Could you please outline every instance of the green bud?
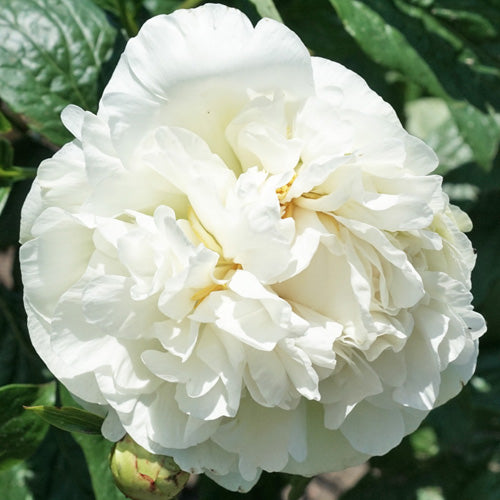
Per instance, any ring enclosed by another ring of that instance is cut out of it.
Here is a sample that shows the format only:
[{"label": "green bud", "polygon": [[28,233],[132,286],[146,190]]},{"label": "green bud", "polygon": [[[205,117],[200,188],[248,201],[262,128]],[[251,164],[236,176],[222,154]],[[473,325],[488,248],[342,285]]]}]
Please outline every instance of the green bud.
[{"label": "green bud", "polygon": [[142,448],[127,435],[114,446],[110,459],[110,466],[117,487],[129,498],[136,500],[169,500],[174,498],[184,487],[189,477],[189,473],[182,471],[171,457],[155,455]]}]

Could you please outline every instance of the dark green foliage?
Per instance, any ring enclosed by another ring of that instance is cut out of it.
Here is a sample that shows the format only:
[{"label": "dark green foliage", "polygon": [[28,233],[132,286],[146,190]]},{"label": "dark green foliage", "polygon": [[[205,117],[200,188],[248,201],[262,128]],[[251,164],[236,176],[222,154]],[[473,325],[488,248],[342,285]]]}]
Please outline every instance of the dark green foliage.
[{"label": "dark green foliage", "polygon": [[107,22],[104,13],[89,0],[74,2],[70,0],[0,0],[0,78],[1,96],[13,110],[24,115],[30,127],[42,133],[58,145],[71,138],[58,119],[60,112],[69,103],[77,104],[83,108],[96,111],[98,101],[98,77],[102,64],[111,54],[115,31]]},{"label": "dark green foliage", "polygon": [[[442,10],[440,1],[430,2],[428,7],[401,0],[388,1],[384,0],[361,1],[355,0],[330,0],[348,32],[371,59],[384,66],[394,70],[432,95],[446,99],[455,122],[466,142],[470,145],[476,160],[483,168],[490,169],[497,150],[500,130],[490,110],[499,108],[498,91],[500,80],[500,70],[498,66],[498,57],[489,49],[492,41],[498,45],[498,27],[500,23],[500,13],[487,2],[462,2],[452,8]],[[463,19],[470,29],[471,14],[476,26],[475,37],[466,38],[449,20],[457,17]],[[483,33],[477,26],[486,26]]]},{"label": "dark green foliage", "polygon": [[37,448],[42,441],[48,429],[48,425],[33,414],[26,412],[23,406],[41,404],[50,404],[54,402],[55,396],[55,383],[52,382],[44,385],[14,384],[0,388],[0,406],[2,410],[0,417],[0,441],[2,445],[0,452],[0,470],[6,469],[29,457]]}]

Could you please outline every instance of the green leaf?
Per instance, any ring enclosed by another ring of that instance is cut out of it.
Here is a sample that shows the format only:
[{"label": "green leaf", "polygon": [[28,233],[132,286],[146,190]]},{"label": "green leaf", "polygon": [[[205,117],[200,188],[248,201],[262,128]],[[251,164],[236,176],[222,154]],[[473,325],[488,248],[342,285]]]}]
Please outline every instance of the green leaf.
[{"label": "green leaf", "polygon": [[119,491],[114,482],[109,465],[109,459],[113,444],[101,436],[94,436],[74,433],[73,436],[82,449],[86,459],[96,500],[124,500],[126,497]]},{"label": "green leaf", "polygon": [[0,469],[7,468],[26,458],[32,454],[42,441],[49,426],[35,415],[25,411],[23,406],[37,404],[53,404],[55,399],[55,383],[49,383],[42,385],[30,385],[14,384],[0,388],[0,425],[0,441],[2,445],[0,449]]},{"label": "green leaf", "polygon": [[274,0],[277,6],[285,24],[298,34],[313,55],[326,58],[340,63],[359,74],[366,80],[370,87],[374,90],[393,106],[402,120],[404,116],[403,109],[406,85],[400,81],[388,78],[388,69],[377,64],[366,55],[347,32],[332,6],[329,0],[317,0],[312,8],[307,10],[307,15],[304,15],[304,5],[303,0]]},{"label": "green leaf", "polygon": [[168,14],[172,12],[178,8],[182,4],[182,0],[143,0],[143,6],[153,15]]},{"label": "green leaf", "polygon": [[[126,497],[119,491],[114,482],[109,465],[109,457],[114,443],[107,441],[104,437],[79,433],[72,433],[73,438],[81,447],[86,459],[96,500],[124,500]],[[68,391],[62,386],[60,393],[63,404],[70,406],[76,406],[75,402]]]},{"label": "green leaf", "polygon": [[118,16],[119,12],[118,0],[93,0],[94,3],[101,8],[110,12]]},{"label": "green leaf", "polygon": [[275,5],[273,0],[250,0],[255,6],[258,12],[261,16],[273,19],[280,22],[284,22],[283,21]]},{"label": "green leaf", "polygon": [[416,490],[416,500],[445,500],[441,487],[423,487]]},{"label": "green leaf", "polygon": [[12,128],[12,126],[10,122],[1,111],[0,114],[0,133],[5,133],[9,132]]},{"label": "green leaf", "polygon": [[10,192],[10,187],[0,187],[0,216],[6,203]]},{"label": "green leaf", "polygon": [[23,114],[32,128],[40,132],[57,144],[65,143],[71,136],[61,124],[59,117],[61,111],[68,103],[73,103],[87,110],[96,111],[98,102],[99,77],[103,64],[111,55],[116,32],[108,23],[102,10],[88,0],[0,0],[0,94],[15,112]]},{"label": "green leaf", "polygon": [[[14,152],[10,142],[0,136],[0,187],[7,187],[18,181],[34,178],[36,174],[36,169],[16,167],[12,166]],[[0,201],[0,208],[3,208],[1,204],[1,198]]]},{"label": "green leaf", "polygon": [[[435,5],[427,5],[430,9],[433,15],[448,24],[465,39],[481,43],[481,49],[488,52],[493,48],[492,41],[498,41],[498,20],[500,14],[498,8],[498,0],[429,0]],[[496,52],[489,52],[494,57]]]},{"label": "green leaf", "polygon": [[35,500],[33,493],[29,490],[28,482],[33,476],[33,472],[27,467],[26,463],[21,462],[6,470],[0,471],[0,483],[2,486],[2,500]]},{"label": "green leaf", "polygon": [[498,144],[500,136],[500,129],[494,117],[488,114],[480,112],[477,108],[465,102],[451,101],[449,107],[451,113],[466,142],[470,145],[477,163],[482,166],[488,168],[498,150]]},{"label": "green leaf", "polygon": [[428,426],[423,426],[408,437],[415,456],[419,460],[424,460],[439,454],[439,445],[437,441],[437,437],[432,427]]},{"label": "green leaf", "polygon": [[119,21],[129,36],[134,36],[138,33],[138,28],[136,24],[135,17],[142,1],[138,0],[92,0],[95,4],[114,15]]},{"label": "green leaf", "polygon": [[406,127],[409,132],[426,142],[436,153],[439,159],[439,166],[436,172],[442,175],[455,168],[472,160],[473,156],[471,148],[467,145],[462,137],[445,101],[439,98],[420,98],[407,103],[405,110],[407,118]]},{"label": "green leaf", "polygon": [[11,168],[13,161],[13,149],[9,141],[2,137],[0,137],[0,169],[7,169]]},{"label": "green leaf", "polygon": [[78,432],[88,434],[100,434],[102,424],[104,419],[101,417],[85,410],[73,407],[36,406],[30,406],[24,408],[33,412],[49,424],[66,431],[73,432]]},{"label": "green leaf", "polygon": [[[2,171],[11,167],[12,163],[13,156],[13,152],[12,148],[10,144],[7,140],[0,136],[0,214],[1,214],[7,202],[8,197],[10,192],[10,188],[11,182],[3,176],[1,174]],[[1,120],[1,114],[0,117]],[[1,122],[0,125],[1,128]]]},{"label": "green leaf", "polygon": [[498,472],[486,471],[480,475],[473,481],[469,481],[467,486],[459,500],[467,500],[472,498],[475,500],[498,500],[500,497],[500,475]]},{"label": "green leaf", "polygon": [[202,0],[142,0],[142,6],[153,15],[169,14],[176,10],[180,8],[193,8],[204,2]]},{"label": "green leaf", "polygon": [[[477,162],[485,169],[491,168],[500,138],[500,131],[489,110],[499,106],[498,87],[500,83],[500,72],[495,61],[482,44],[466,39],[450,25],[434,15],[432,10],[400,0],[389,2],[382,0],[361,1],[355,0],[330,0],[347,30],[365,52],[376,62],[401,73],[410,81],[419,85],[434,96],[443,98],[450,106],[450,110],[462,135],[473,151]],[[483,9],[484,1],[477,4]]]},{"label": "green leaf", "polygon": [[[424,59],[420,57],[417,51],[408,41],[404,34],[391,24],[391,16],[397,15],[396,9],[384,0],[384,4],[379,1],[371,2],[369,8],[364,2],[356,0],[330,0],[344,24],[345,29],[358,43],[365,52],[377,63],[399,71],[437,96],[446,97],[446,93],[438,79]],[[376,5],[380,9],[376,10],[371,7]],[[378,11],[382,11],[385,16],[380,15]]]},{"label": "green leaf", "polygon": [[[80,446],[75,442],[70,433],[58,429],[54,427],[50,427],[44,440],[33,456],[23,463],[21,470],[23,482],[28,490],[33,494],[33,500],[95,500],[84,456]],[[24,496],[19,495],[12,500],[24,500]],[[0,485],[2,480],[0,476]]]}]

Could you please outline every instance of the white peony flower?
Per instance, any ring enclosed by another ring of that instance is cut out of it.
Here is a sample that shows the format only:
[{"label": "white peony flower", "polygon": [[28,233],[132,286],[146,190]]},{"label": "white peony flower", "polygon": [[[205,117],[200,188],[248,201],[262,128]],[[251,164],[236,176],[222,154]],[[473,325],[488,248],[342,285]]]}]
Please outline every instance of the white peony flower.
[{"label": "white peony flower", "polygon": [[486,330],[483,318],[471,309],[470,276],[476,257],[463,231],[471,228],[467,216],[449,204],[438,175],[427,175],[438,165],[434,152],[404,131],[393,109],[369,88],[363,79],[339,64],[311,56],[295,34],[277,22],[265,18],[254,27],[242,13],[218,4],[149,19],[127,47],[103,95],[97,116],[71,105],[64,110],[62,120],[76,138],[43,164],[23,209],[21,260],[31,340],[51,371],[79,398],[108,410],[102,433],[113,441],[126,433],[150,452],[171,455],[184,471],[204,472],[228,489],[249,490],[263,470],[308,475],[347,467],[388,451],[415,429],[431,409],[456,395],[472,375],[477,355],[477,338]]}]

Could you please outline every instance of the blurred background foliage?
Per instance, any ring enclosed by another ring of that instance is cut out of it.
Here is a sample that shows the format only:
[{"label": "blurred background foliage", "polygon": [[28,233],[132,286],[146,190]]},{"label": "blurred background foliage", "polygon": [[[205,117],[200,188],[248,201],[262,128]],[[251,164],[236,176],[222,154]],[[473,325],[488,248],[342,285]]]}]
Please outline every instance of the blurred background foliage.
[{"label": "blurred background foliage", "polygon": [[[340,495],[343,500],[496,500],[500,499],[500,208],[500,164],[497,153],[500,135],[500,0],[259,0],[231,0],[222,3],[242,9],[254,23],[263,15],[284,22],[300,36],[312,54],[338,61],[363,76],[371,87],[390,102],[409,131],[425,140],[438,153],[444,186],[452,201],[468,212],[475,227],[469,235],[479,255],[472,282],[476,308],[486,317],[489,329],[482,341],[477,373],[457,398],[432,412],[419,429],[386,456],[372,459],[362,480]],[[51,427],[21,405],[52,404],[77,405],[63,388],[57,386],[31,346],[27,331],[17,257],[20,210],[38,164],[71,138],[60,122],[59,113],[69,102],[95,112],[101,94],[126,43],[149,17],[201,4],[195,0],[0,0],[0,336],[0,490],[3,500],[112,500],[126,498],[113,486],[106,462],[111,445],[98,435],[70,433]],[[266,475],[247,496],[228,492],[202,477],[194,489],[184,491],[181,498],[231,499],[245,496],[250,499],[278,498],[290,478],[280,474]],[[299,498],[306,482],[294,480],[296,485],[289,497]]]}]

